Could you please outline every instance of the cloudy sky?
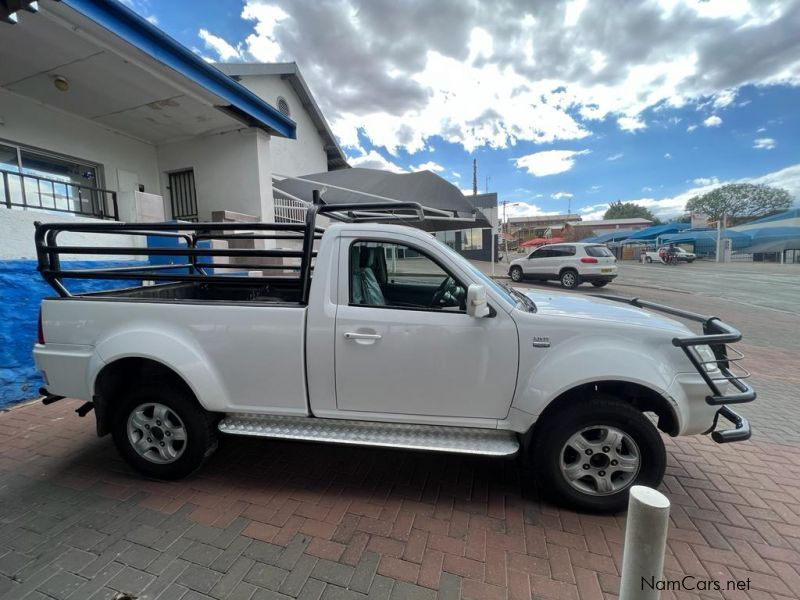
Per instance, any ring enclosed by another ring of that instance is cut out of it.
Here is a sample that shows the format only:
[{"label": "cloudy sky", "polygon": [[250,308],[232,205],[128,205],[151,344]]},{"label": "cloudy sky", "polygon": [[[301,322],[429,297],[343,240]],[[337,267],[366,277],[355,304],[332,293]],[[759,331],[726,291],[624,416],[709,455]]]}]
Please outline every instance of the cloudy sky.
[{"label": "cloudy sky", "polygon": [[531,1],[403,0],[124,0],[130,6],[209,61],[296,61],[353,165],[402,170],[431,169],[464,189],[471,188],[471,159],[477,157],[481,192],[486,186],[510,202],[509,215],[576,211],[588,218],[599,218],[611,200],[637,201],[664,218],[681,212],[686,199],[721,182],[751,180],[782,186],[800,197],[800,0]]}]

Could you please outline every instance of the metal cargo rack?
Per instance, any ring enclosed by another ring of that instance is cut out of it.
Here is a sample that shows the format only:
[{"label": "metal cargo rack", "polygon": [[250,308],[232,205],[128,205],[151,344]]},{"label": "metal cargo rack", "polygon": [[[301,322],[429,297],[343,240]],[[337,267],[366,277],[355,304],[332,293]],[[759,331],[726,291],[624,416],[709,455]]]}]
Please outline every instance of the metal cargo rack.
[{"label": "metal cargo rack", "polygon": [[[307,206],[305,223],[191,223],[187,222],[142,224],[114,222],[92,223],[36,223],[35,242],[39,272],[46,282],[62,297],[73,296],[64,284],[64,279],[118,280],[164,282],[186,282],[211,285],[250,286],[258,284],[299,286],[301,304],[308,304],[315,252],[314,241],[321,239],[324,229],[315,225],[319,214],[341,222],[385,222],[412,223],[430,219],[451,219],[453,214],[443,210],[427,208],[416,202],[370,202],[328,205],[321,201],[319,192],[315,189],[312,203]],[[88,233],[142,237],[171,237],[183,242],[175,247],[147,247],[127,245],[58,245],[58,237],[63,233]],[[179,262],[165,264],[149,264],[86,269],[66,268],[61,263],[61,255],[77,255],[143,257],[162,256],[175,257]],[[301,249],[225,248],[207,248],[197,246],[201,241],[283,240],[302,241]],[[213,273],[210,269],[280,271],[275,276],[251,277],[231,273],[223,274]],[[268,259],[299,259],[299,265],[276,264]],[[234,257],[243,261],[234,263],[218,262],[219,257]]]}]

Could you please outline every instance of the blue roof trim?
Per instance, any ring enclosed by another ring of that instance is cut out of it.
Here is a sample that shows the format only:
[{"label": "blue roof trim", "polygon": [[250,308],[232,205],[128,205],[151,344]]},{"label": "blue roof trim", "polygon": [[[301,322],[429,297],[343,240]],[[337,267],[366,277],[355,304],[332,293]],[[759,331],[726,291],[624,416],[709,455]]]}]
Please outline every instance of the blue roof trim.
[{"label": "blue roof trim", "polygon": [[257,126],[267,129],[271,132],[287,138],[296,138],[296,123],[240,84],[207,63],[193,52],[163,32],[133,11],[114,0],[60,0],[66,5],[110,31],[128,43],[229,103],[233,113]]}]

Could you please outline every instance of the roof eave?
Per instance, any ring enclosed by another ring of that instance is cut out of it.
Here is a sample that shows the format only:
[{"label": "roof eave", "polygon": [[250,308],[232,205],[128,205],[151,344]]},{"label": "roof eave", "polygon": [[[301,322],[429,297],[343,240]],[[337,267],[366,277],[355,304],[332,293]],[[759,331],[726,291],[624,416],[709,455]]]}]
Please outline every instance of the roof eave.
[{"label": "roof eave", "polygon": [[127,7],[113,0],[59,0],[64,4],[119,37],[127,43],[205,89],[229,105],[220,107],[235,115],[240,115],[247,124],[264,129],[274,135],[294,139],[296,135],[296,123],[243,86],[239,84]]}]

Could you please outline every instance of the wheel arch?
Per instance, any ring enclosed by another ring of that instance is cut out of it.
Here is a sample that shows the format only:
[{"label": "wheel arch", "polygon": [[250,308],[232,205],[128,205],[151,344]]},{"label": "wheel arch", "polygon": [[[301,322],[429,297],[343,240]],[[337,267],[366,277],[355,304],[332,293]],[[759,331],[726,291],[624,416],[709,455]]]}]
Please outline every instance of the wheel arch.
[{"label": "wheel arch", "polygon": [[192,398],[199,408],[203,408],[195,392],[186,380],[174,369],[168,365],[152,358],[139,356],[128,356],[113,361],[104,365],[97,374],[94,381],[93,392],[93,401],[97,422],[97,434],[102,437],[110,432],[117,405],[113,400],[127,389],[145,382],[157,382],[161,385],[176,387],[187,393],[188,397]]},{"label": "wheel arch", "polygon": [[639,383],[615,379],[601,379],[596,381],[586,382],[564,391],[550,401],[532,425],[524,437],[524,445],[528,447],[536,435],[537,431],[546,425],[547,421],[557,414],[566,406],[572,403],[586,400],[598,394],[615,397],[630,404],[642,413],[652,412],[658,417],[657,426],[659,430],[672,436],[678,435],[680,428],[680,420],[674,405],[659,391]]}]

